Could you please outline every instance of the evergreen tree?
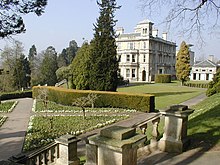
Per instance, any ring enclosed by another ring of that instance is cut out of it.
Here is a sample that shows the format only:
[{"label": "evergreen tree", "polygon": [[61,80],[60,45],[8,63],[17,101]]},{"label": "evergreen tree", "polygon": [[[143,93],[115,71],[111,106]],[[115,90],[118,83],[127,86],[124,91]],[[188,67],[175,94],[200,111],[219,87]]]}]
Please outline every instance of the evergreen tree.
[{"label": "evergreen tree", "polygon": [[28,58],[31,63],[34,59],[34,56],[35,58],[37,54],[37,50],[35,45],[32,45],[32,46],[29,50]]},{"label": "evergreen tree", "polygon": [[41,79],[41,83],[44,84],[51,85],[55,85],[56,82],[57,84],[56,70],[58,69],[57,60],[57,53],[53,47],[51,46],[49,47],[48,47],[44,53],[44,55],[41,66],[40,65],[41,77],[42,75]]},{"label": "evergreen tree", "polygon": [[1,0],[0,3],[0,11],[1,9],[0,20],[1,24],[0,29],[0,36],[1,38],[8,37],[11,35],[20,33],[25,32],[25,25],[22,16],[27,14],[30,13],[34,13],[38,16],[40,16],[44,11],[45,7],[47,4],[47,0]]},{"label": "evergreen tree", "polygon": [[116,48],[115,38],[116,36],[114,29],[115,23],[116,25],[116,20],[114,20],[114,13],[119,7],[116,6],[116,1],[114,0],[101,0],[101,2],[96,2],[99,6],[100,10],[100,15],[95,26],[95,29],[94,38],[91,42],[91,58],[90,83],[89,88],[93,90],[116,91],[118,79],[118,62],[116,56],[117,53]]},{"label": "evergreen tree", "polygon": [[37,50],[35,45],[31,45],[33,46],[29,49],[28,59],[30,64],[31,76],[30,74],[31,80],[31,84],[32,86],[35,85],[37,84],[34,84],[36,73],[37,68],[36,65],[37,67],[36,60],[37,54]]},{"label": "evergreen tree", "polygon": [[78,46],[75,40],[73,40],[69,42],[69,46],[66,50],[67,56],[67,65],[71,64],[75,56],[78,49]]},{"label": "evergreen tree", "polygon": [[68,64],[67,53],[66,49],[63,49],[61,54],[59,55],[57,59],[59,69],[60,68],[64,66],[67,66]]},{"label": "evergreen tree", "polygon": [[211,96],[212,95],[220,92],[220,69],[218,69],[216,73],[213,78],[213,79],[209,84],[209,86],[206,92],[207,97],[208,96]]},{"label": "evergreen tree", "polygon": [[89,89],[90,79],[90,71],[91,73],[90,64],[90,45],[88,43],[84,43],[77,53],[76,56],[73,61],[71,66],[73,75],[73,83],[76,88],[76,89],[80,89],[84,90]]},{"label": "evergreen tree", "polygon": [[176,75],[178,80],[181,81],[181,85],[183,85],[185,81],[189,80],[190,71],[191,69],[190,65],[190,61],[189,46],[183,41],[181,44],[180,49],[177,55],[176,64]]},{"label": "evergreen tree", "polygon": [[15,86],[20,90],[21,88],[25,88],[29,86],[30,82],[30,71],[31,73],[30,69],[29,62],[25,56],[23,55],[21,55],[20,58],[16,59],[16,67],[14,69],[14,86]]}]

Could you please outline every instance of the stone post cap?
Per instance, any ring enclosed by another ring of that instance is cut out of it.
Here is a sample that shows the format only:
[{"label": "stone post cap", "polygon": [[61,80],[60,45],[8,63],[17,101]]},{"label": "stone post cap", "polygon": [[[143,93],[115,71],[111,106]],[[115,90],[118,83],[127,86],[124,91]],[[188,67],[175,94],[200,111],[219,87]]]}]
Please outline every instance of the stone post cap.
[{"label": "stone post cap", "polygon": [[88,138],[90,144],[101,146],[106,146],[104,147],[119,151],[120,153],[123,149],[128,148],[133,148],[137,146],[145,141],[147,136],[146,135],[138,134],[137,135],[136,130],[135,128],[131,128],[118,126],[114,126],[107,128],[100,131],[100,135],[95,135]]},{"label": "stone post cap", "polygon": [[76,142],[76,143],[81,140],[75,137],[77,136],[73,135],[65,134],[67,135],[64,135],[60,137],[55,140],[57,143],[66,144],[68,144]]},{"label": "stone post cap", "polygon": [[108,128],[107,128],[100,131],[100,136],[101,136],[113,139],[122,140],[128,139],[132,137],[133,135],[134,137],[136,132],[135,128],[130,128],[119,126],[113,126]]},{"label": "stone post cap", "polygon": [[160,113],[164,115],[178,116],[182,117],[186,117],[195,111],[193,109],[189,109],[187,105],[173,105],[168,108],[164,110],[161,110]]}]

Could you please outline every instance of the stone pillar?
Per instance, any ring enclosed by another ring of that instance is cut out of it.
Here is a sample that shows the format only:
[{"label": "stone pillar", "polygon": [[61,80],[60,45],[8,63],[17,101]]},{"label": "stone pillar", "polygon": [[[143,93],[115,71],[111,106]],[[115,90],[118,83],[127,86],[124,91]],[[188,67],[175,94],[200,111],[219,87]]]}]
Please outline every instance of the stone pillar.
[{"label": "stone pillar", "polygon": [[87,146],[87,160],[86,165],[137,165],[137,152],[138,146],[140,143],[144,143],[146,138],[146,135],[141,135],[137,134],[135,128],[129,128],[118,126],[114,126],[101,130],[100,135],[96,135],[89,138],[87,139],[89,140]]},{"label": "stone pillar", "polygon": [[184,105],[173,105],[168,109],[164,111],[161,111],[161,114],[165,117],[164,132],[163,136],[160,140],[159,142],[159,146],[160,150],[168,152],[176,152],[180,153],[186,150],[190,142],[188,138],[187,137],[187,130],[188,116],[195,110],[189,109],[188,110],[188,106]]},{"label": "stone pillar", "polygon": [[54,141],[59,144],[59,157],[56,162],[56,164],[63,165],[79,165],[80,163],[80,161],[78,157],[77,156],[77,142],[79,141],[81,141],[74,136],[72,135],[64,135]]}]

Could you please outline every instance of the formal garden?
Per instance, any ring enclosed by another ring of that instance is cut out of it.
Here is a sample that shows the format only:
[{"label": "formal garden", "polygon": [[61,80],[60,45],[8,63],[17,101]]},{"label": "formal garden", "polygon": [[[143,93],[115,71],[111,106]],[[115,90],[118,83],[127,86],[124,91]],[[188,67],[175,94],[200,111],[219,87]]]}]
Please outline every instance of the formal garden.
[{"label": "formal garden", "polygon": [[[96,107],[86,106],[84,110],[85,114],[85,119],[84,116],[82,107],[70,105],[63,105],[47,100],[46,105],[44,99],[35,99],[32,111],[34,115],[31,116],[24,145],[24,150],[27,151],[32,150],[49,143],[58,137],[65,134],[72,134],[78,136],[92,130],[100,128],[128,118],[138,113],[137,109],[105,107]],[[220,145],[220,135],[219,131],[220,123],[220,115],[218,110],[220,106],[219,100],[220,94],[215,94],[199,104],[194,106],[195,112],[189,117],[188,134],[192,140],[191,148],[203,147],[201,149],[208,150],[212,148],[218,150]],[[134,94],[135,93],[139,94],[148,93],[155,95],[155,106],[157,110],[163,109],[173,104],[177,104],[199,95],[205,92],[204,89],[181,86],[175,82],[174,83],[164,84],[150,84],[140,85],[118,88],[119,93],[125,92]],[[17,102],[4,101],[0,105],[1,113],[10,113]],[[161,122],[159,126],[159,131],[162,136],[163,122]],[[6,117],[1,114],[1,125],[5,121]]]}]

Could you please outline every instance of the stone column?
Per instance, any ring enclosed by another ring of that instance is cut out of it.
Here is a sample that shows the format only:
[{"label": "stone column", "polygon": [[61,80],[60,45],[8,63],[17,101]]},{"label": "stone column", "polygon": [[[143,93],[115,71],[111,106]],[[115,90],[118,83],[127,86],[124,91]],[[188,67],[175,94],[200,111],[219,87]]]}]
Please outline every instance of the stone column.
[{"label": "stone column", "polygon": [[59,157],[56,162],[56,164],[61,165],[79,165],[80,163],[80,161],[78,157],[77,156],[77,142],[79,141],[81,141],[74,136],[72,135],[64,135],[54,141],[59,144]]},{"label": "stone column", "polygon": [[88,139],[89,141],[87,145],[87,161],[86,165],[137,165],[137,152],[138,146],[140,143],[144,143],[145,139],[146,139],[146,135],[141,135],[137,134],[135,128],[130,128],[118,126],[113,126],[108,128],[101,130],[100,135],[96,135],[91,137]]},{"label": "stone column", "polygon": [[162,139],[160,139],[159,144],[159,146],[160,150],[168,152],[176,152],[180,153],[184,151],[188,146],[190,142],[188,138],[187,137],[187,130],[188,116],[195,110],[189,109],[188,110],[188,106],[184,105],[173,105],[168,109],[164,111],[161,111],[161,114],[165,117],[164,132]]}]

